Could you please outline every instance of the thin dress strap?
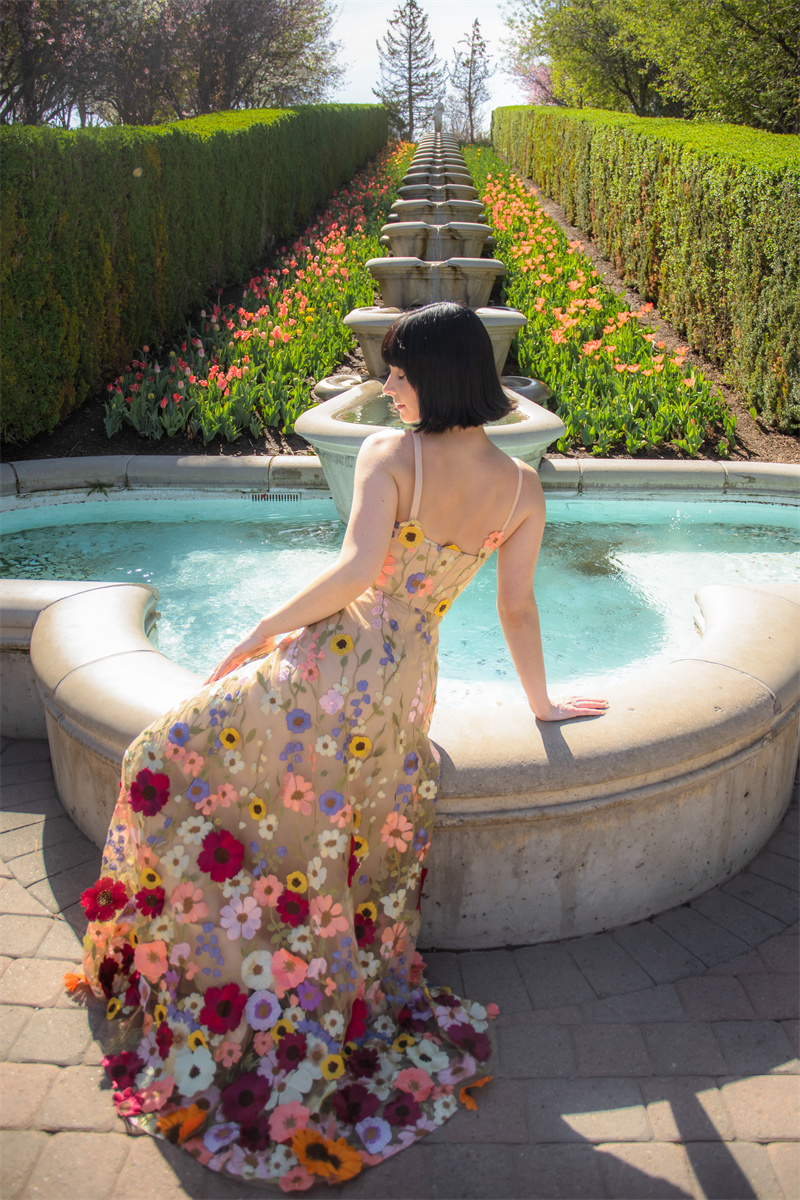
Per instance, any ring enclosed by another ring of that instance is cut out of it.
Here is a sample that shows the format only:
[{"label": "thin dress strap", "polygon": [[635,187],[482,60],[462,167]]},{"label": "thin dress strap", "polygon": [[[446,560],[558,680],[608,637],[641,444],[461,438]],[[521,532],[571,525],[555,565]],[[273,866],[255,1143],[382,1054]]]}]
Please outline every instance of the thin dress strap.
[{"label": "thin dress strap", "polygon": [[507,516],[500,531],[504,534],[507,527],[510,522],[516,508],[521,489],[523,476],[521,465],[516,461],[518,475],[517,480],[517,485],[513,501],[510,508]]},{"label": "thin dress strap", "polygon": [[421,497],[423,479],[422,466],[422,453],[420,437],[418,431],[412,431],[412,436],[414,448],[415,476],[413,497],[409,520],[414,521],[417,519]]}]

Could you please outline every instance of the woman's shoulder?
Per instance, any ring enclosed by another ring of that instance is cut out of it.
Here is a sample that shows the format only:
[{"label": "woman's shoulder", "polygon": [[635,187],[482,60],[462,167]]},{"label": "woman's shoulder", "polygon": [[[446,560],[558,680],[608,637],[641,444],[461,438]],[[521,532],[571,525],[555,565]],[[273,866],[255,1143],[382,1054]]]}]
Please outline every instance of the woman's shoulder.
[{"label": "woman's shoulder", "polygon": [[358,458],[366,463],[383,463],[387,465],[396,465],[405,461],[413,452],[413,444],[412,431],[405,429],[393,429],[381,428],[365,438],[359,451]]}]

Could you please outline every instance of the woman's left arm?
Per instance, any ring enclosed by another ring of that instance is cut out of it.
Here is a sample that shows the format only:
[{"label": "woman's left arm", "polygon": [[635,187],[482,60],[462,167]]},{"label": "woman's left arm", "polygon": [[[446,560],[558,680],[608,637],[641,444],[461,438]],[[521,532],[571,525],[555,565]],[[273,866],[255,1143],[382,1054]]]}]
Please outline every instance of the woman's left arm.
[{"label": "woman's left arm", "polygon": [[358,596],[377,578],[386,555],[396,515],[398,494],[394,471],[398,448],[398,435],[380,433],[367,438],[359,453],[356,465],[353,503],[342,547],[336,562],[289,600],[265,616],[251,632],[231,650],[214,671],[207,682],[220,678],[248,659],[269,651],[278,635],[311,624],[337,613]]}]

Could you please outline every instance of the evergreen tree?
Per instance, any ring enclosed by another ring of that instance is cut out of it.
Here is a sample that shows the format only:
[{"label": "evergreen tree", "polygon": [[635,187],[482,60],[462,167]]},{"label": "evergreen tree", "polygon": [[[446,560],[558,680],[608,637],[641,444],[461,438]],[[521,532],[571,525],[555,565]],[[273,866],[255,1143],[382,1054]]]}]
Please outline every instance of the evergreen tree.
[{"label": "evergreen tree", "polygon": [[480,126],[481,108],[490,98],[486,82],[493,73],[488,57],[486,43],[481,34],[479,21],[475,18],[471,31],[461,39],[457,46],[465,46],[464,53],[457,48],[454,52],[454,62],[450,72],[450,81],[454,94],[450,108],[453,131],[457,136],[465,136],[474,143],[476,126]]},{"label": "evergreen tree", "polygon": [[415,0],[405,0],[395,11],[389,21],[386,36],[376,42],[380,57],[380,87],[373,89],[374,95],[379,98],[388,111],[391,131],[412,141],[416,130],[430,115],[432,108],[445,86],[446,75],[435,52],[435,47],[428,28],[428,18]]}]

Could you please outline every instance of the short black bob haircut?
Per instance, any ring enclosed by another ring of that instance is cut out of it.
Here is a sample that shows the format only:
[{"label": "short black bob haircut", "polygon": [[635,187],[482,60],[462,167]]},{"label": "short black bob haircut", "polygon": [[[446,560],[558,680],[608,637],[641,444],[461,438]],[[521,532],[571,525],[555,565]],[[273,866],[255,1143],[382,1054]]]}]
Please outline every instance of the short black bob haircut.
[{"label": "short black bob haircut", "polygon": [[439,302],[407,311],[388,329],[382,341],[381,352],[386,364],[401,369],[419,397],[420,417],[415,429],[427,433],[440,433],[456,427],[474,427],[498,420],[512,411],[515,405],[502,389],[495,366],[492,344],[488,333],[476,313],[463,305],[450,302]]}]

